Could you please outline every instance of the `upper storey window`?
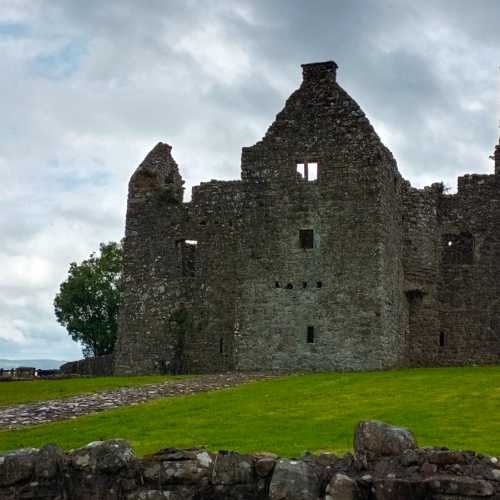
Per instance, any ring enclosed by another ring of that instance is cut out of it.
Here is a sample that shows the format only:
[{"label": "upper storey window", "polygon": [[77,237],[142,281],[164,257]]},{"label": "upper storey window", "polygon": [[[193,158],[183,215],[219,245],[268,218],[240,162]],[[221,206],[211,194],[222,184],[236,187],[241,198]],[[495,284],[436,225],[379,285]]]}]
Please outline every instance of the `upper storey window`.
[{"label": "upper storey window", "polygon": [[300,247],[303,249],[309,249],[314,248],[314,233],[313,229],[302,229],[299,231],[299,235]]},{"label": "upper storey window", "polygon": [[318,165],[316,162],[306,163],[297,163],[297,171],[304,180],[309,181],[316,181],[318,177]]},{"label": "upper storey window", "polygon": [[463,232],[459,234],[447,234],[443,235],[443,262],[446,264],[473,264],[474,248],[474,239],[471,233],[467,232]]},{"label": "upper storey window", "polygon": [[196,273],[196,252],[198,241],[196,240],[185,240],[183,239],[176,242],[178,257],[183,278],[184,277],[195,277]]}]

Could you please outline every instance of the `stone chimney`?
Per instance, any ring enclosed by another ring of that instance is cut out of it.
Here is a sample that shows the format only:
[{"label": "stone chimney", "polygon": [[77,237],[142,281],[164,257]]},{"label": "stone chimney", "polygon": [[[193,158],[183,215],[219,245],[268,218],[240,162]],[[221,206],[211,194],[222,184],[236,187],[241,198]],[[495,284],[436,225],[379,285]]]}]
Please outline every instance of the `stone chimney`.
[{"label": "stone chimney", "polygon": [[329,80],[332,82],[336,82],[336,71],[338,67],[334,61],[328,61],[324,62],[320,62],[305,64],[301,65],[303,72],[303,79],[304,83],[310,83],[317,82],[321,80]]}]

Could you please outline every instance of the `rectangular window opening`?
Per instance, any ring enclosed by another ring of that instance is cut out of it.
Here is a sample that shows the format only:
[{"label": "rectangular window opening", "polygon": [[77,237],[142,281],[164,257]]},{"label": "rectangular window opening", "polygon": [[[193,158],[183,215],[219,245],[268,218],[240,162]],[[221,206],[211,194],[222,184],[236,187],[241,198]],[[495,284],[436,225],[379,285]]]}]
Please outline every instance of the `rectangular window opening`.
[{"label": "rectangular window opening", "polygon": [[309,163],[305,162],[306,163],[296,163],[296,169],[297,173],[301,176],[301,178],[307,181],[316,181],[318,177],[318,162],[313,162]]},{"label": "rectangular window opening", "polygon": [[309,163],[308,166],[308,176],[307,180],[310,181],[316,181],[318,177],[318,166],[316,162],[312,163]]},{"label": "rectangular window opening", "polygon": [[303,229],[299,231],[300,247],[304,249],[310,249],[314,248],[314,230],[312,229]]},{"label": "rectangular window opening", "polygon": [[182,239],[176,241],[177,251],[179,261],[182,275],[184,277],[195,277],[196,273],[196,264],[197,240],[186,240]]},{"label": "rectangular window opening", "polygon": [[307,343],[314,343],[315,341],[315,330],[314,326],[308,326],[307,329]]},{"label": "rectangular window opening", "polygon": [[439,342],[439,346],[442,347],[446,346],[445,345],[445,336],[444,332],[440,332]]},{"label": "rectangular window opening", "polygon": [[305,178],[305,166],[303,163],[299,163],[295,166],[297,167],[297,172],[304,180]]}]

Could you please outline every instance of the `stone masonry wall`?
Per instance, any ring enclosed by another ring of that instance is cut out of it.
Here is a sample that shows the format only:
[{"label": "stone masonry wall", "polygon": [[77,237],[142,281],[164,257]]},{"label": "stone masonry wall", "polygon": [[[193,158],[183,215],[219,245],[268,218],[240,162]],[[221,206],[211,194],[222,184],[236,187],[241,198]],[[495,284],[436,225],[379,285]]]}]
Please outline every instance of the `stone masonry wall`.
[{"label": "stone masonry wall", "polygon": [[111,354],[87,358],[71,362],[64,363],[60,368],[61,372],[66,375],[81,375],[104,376],[111,376],[113,373],[113,355]]},{"label": "stone masonry wall", "polygon": [[473,452],[451,451],[445,448],[417,448],[415,440],[409,431],[374,421],[359,423],[354,438],[354,453],[339,457],[328,452],[317,456],[306,453],[299,459],[281,458],[271,453],[248,455],[224,451],[214,453],[201,449],[180,450],[167,448],[145,458],[136,458],[126,441],[118,440],[92,443],[85,447],[65,453],[51,445],[38,449],[23,449],[0,454],[0,498],[4,500],[31,499],[76,500],[266,500],[449,500],[500,499],[500,466],[497,458]]},{"label": "stone masonry wall", "polygon": [[[261,141],[242,150],[240,181],[209,181],[194,188],[191,202],[183,202],[183,181],[167,144],[157,144],[130,180],[124,252],[124,289],[114,367],[116,374],[211,372],[230,370],[367,370],[406,366],[430,366],[498,362],[500,358],[500,303],[498,298],[500,267],[500,144],[494,155],[496,175],[461,177],[457,195],[444,194],[442,183],[417,190],[401,177],[391,152],[385,147],[359,106],[337,83],[337,66],[333,61],[303,65],[303,82],[287,101]],[[305,166],[311,171],[317,165],[317,179],[306,178]]]},{"label": "stone masonry wall", "polygon": [[444,197],[440,207],[441,234],[438,243],[440,247],[440,275],[438,279],[440,354],[436,360],[441,364],[454,364],[458,365],[484,363],[498,363],[500,358],[500,178],[496,175],[470,175],[459,178],[457,194]]},{"label": "stone masonry wall", "polygon": [[[237,369],[324,370],[377,369],[400,365],[403,347],[399,331],[400,294],[394,293],[402,276],[400,257],[400,222],[390,214],[400,203],[395,187],[397,168],[390,152],[385,148],[357,103],[336,83],[336,63],[304,64],[302,86],[292,94],[263,139],[251,148],[244,148],[242,156],[242,178],[259,193],[257,210],[245,213],[244,248],[255,247],[254,253],[243,268],[244,274],[237,347]],[[297,172],[297,163],[318,164],[318,180],[306,181]],[[314,231],[314,248],[301,248],[300,230]],[[308,331],[313,328],[314,342],[308,342]]]},{"label": "stone masonry wall", "polygon": [[442,184],[435,184],[422,190],[413,188],[406,182],[403,193],[404,207],[403,215],[404,239],[403,261],[405,274],[404,289],[408,310],[408,323],[406,327],[406,355],[407,363],[411,366],[418,366],[422,365],[433,366],[439,353],[439,305],[437,293],[440,259],[440,227],[438,209],[442,198],[443,188]]},{"label": "stone masonry wall", "polygon": [[172,372],[177,371],[178,338],[172,325],[172,315],[186,295],[183,287],[173,287],[172,282],[182,275],[178,243],[180,226],[186,216],[186,210],[182,203],[183,190],[178,168],[170,153],[171,147],[160,142],[148,155],[132,176],[129,185],[129,192],[124,250],[123,290],[119,321],[119,334],[115,351],[115,373],[120,374],[130,374]]}]

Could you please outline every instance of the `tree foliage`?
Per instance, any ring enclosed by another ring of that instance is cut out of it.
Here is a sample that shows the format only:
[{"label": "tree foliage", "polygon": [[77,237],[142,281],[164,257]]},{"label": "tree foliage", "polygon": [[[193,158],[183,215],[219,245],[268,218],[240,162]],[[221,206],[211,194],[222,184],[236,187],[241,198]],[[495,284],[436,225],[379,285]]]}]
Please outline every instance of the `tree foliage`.
[{"label": "tree foliage", "polygon": [[68,278],[60,285],[60,289],[54,300],[55,314],[59,323],[66,328],[74,341],[79,341],[83,346],[83,353],[85,357],[113,353],[117,332],[117,324],[120,296],[120,287],[122,264],[122,248],[120,242],[100,243],[100,256],[93,253],[88,258],[79,264],[72,262],[69,269]]}]

